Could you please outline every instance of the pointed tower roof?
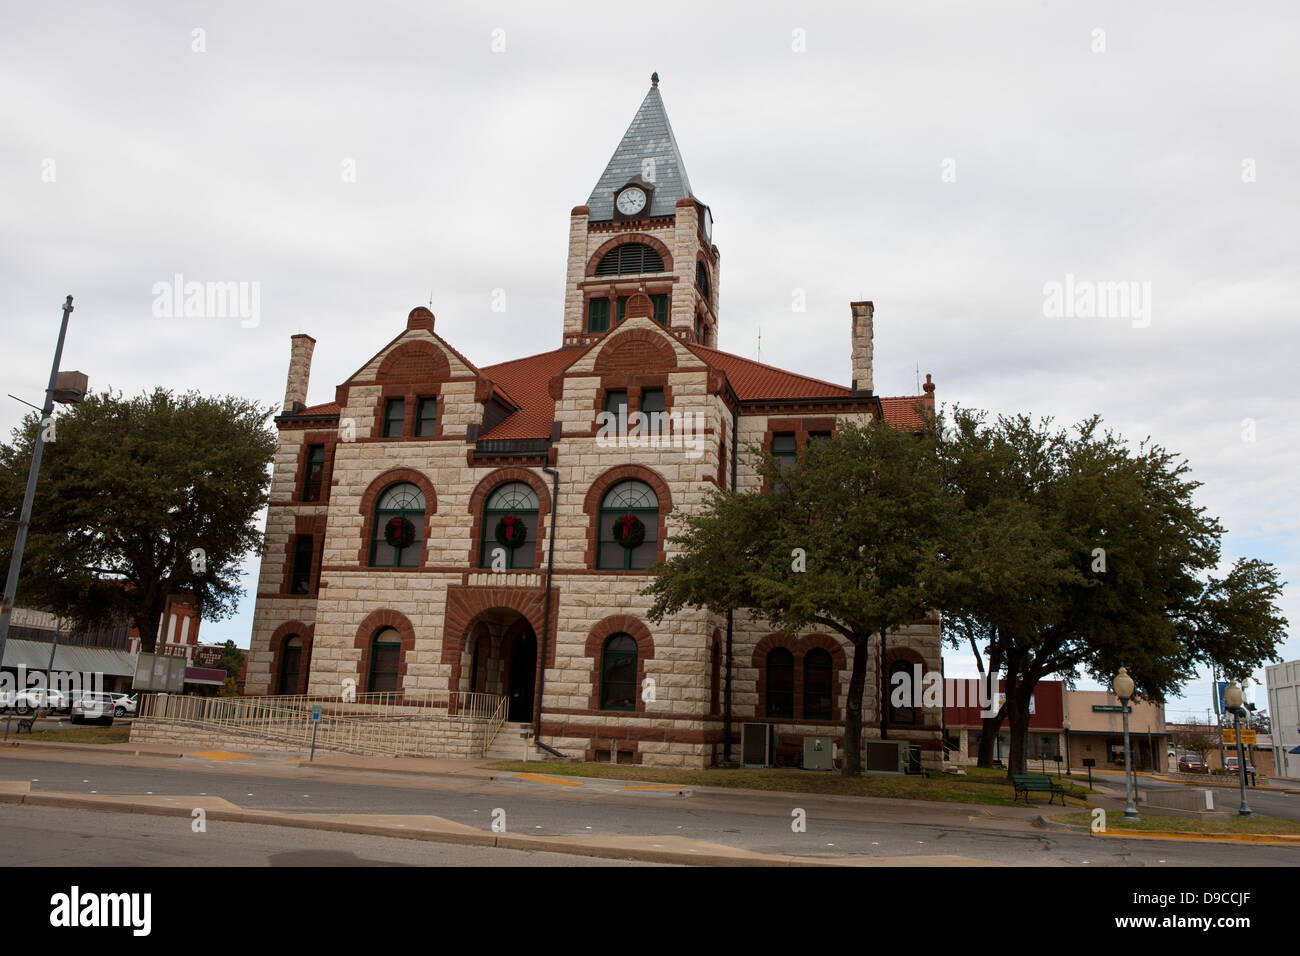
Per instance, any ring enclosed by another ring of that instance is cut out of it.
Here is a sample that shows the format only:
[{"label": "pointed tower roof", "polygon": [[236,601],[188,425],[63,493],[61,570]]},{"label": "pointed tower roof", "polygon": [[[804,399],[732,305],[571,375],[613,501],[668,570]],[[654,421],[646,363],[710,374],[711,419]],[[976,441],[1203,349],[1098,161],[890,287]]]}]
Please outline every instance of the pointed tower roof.
[{"label": "pointed tower roof", "polygon": [[[658,74],[654,73],[651,87],[586,203],[590,210],[590,221],[608,221],[614,219],[614,193],[629,182],[643,177],[654,189],[648,215],[653,216],[674,215],[677,200],[693,197],[685,167],[658,89]],[[652,165],[644,162],[649,159],[654,161]]]}]

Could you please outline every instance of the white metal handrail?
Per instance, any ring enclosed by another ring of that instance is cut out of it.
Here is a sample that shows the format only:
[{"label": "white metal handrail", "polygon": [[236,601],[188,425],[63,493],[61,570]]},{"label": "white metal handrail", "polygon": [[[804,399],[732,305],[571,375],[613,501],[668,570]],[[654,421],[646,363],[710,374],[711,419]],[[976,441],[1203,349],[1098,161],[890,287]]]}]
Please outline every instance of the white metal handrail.
[{"label": "white metal handrail", "polygon": [[499,731],[504,724],[508,713],[508,698],[502,697],[488,724],[482,749],[482,753],[486,755]]}]

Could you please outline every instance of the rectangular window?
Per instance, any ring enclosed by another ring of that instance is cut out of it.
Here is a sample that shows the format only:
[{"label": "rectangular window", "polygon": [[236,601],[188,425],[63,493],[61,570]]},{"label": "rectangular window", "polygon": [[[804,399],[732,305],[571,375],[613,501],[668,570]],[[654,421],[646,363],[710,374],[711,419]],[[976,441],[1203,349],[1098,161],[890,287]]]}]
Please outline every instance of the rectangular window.
[{"label": "rectangular window", "polygon": [[312,445],[308,451],[306,469],[302,497],[304,501],[319,501],[321,497],[324,471],[325,455],[324,445]]},{"label": "rectangular window", "polygon": [[652,434],[663,434],[668,432],[662,416],[666,409],[664,390],[659,389],[646,389],[641,392],[640,410],[648,416],[648,431]]},{"label": "rectangular window", "polygon": [[662,325],[667,326],[669,317],[669,294],[657,294],[651,296],[653,307],[653,317],[655,321]]},{"label": "rectangular window", "polygon": [[604,411],[613,413],[617,415],[621,421],[625,422],[627,417],[628,397],[627,392],[623,390],[611,390],[606,393],[604,407]]},{"label": "rectangular window", "polygon": [[831,441],[832,435],[830,432],[810,432],[808,438],[808,443],[810,446],[818,443],[827,442]]},{"label": "rectangular window", "polygon": [[795,464],[797,457],[797,445],[795,433],[780,433],[773,436],[771,448],[771,453],[777,459],[782,470],[790,469]]},{"label": "rectangular window", "polygon": [[405,399],[398,398],[388,400],[385,410],[383,437],[401,437],[403,432],[405,409]]},{"label": "rectangular window", "polygon": [[311,571],[314,549],[312,536],[306,535],[298,535],[295,542],[290,589],[291,594],[309,594],[311,589]]},{"label": "rectangular window", "polygon": [[610,310],[608,298],[594,298],[589,301],[588,312],[588,332],[603,332],[609,329]]},{"label": "rectangular window", "polygon": [[626,304],[629,297],[627,296],[620,296],[617,300],[617,305],[616,322],[622,322],[625,316]]},{"label": "rectangular window", "polygon": [[418,408],[418,416],[416,426],[416,436],[421,437],[433,437],[436,431],[437,413],[437,398],[426,398],[420,400]]}]

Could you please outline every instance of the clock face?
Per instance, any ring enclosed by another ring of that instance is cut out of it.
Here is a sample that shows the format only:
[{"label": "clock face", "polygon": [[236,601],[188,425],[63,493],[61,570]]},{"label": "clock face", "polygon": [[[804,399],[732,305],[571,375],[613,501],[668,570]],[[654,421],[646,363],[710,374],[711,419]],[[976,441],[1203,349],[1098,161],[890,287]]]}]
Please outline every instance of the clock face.
[{"label": "clock face", "polygon": [[639,212],[645,207],[647,199],[646,193],[638,187],[632,186],[619,193],[616,200],[617,210],[625,215],[633,215]]}]

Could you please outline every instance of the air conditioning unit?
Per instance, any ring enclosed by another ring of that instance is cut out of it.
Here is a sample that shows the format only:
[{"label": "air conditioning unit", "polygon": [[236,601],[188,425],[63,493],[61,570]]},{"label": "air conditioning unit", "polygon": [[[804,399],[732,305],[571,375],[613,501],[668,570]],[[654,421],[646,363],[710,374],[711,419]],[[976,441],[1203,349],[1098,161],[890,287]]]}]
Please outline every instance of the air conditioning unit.
[{"label": "air conditioning unit", "polygon": [[803,770],[813,770],[830,771],[834,769],[834,744],[832,738],[820,737],[804,737]]},{"label": "air conditioning unit", "polygon": [[907,769],[908,751],[906,744],[899,741],[883,740],[869,740],[865,742],[866,751],[865,770],[870,773],[905,773]]},{"label": "air conditioning unit", "polygon": [[742,725],[742,767],[771,767],[775,749],[775,735],[773,726],[768,724],[746,723]]}]

